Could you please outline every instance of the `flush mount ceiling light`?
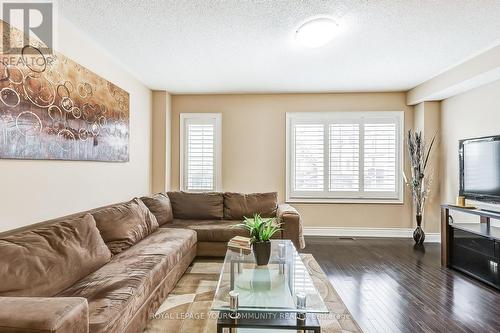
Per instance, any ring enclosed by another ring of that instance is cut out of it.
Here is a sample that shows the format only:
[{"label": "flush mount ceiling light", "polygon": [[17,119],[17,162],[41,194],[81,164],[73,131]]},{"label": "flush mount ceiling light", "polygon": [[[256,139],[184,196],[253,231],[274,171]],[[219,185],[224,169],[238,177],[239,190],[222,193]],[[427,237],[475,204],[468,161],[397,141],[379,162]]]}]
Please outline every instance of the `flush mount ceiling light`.
[{"label": "flush mount ceiling light", "polygon": [[338,27],[336,23],[332,19],[326,18],[316,18],[306,22],[296,30],[295,35],[295,39],[297,43],[303,46],[312,48],[317,47],[323,46],[329,43],[334,37]]}]

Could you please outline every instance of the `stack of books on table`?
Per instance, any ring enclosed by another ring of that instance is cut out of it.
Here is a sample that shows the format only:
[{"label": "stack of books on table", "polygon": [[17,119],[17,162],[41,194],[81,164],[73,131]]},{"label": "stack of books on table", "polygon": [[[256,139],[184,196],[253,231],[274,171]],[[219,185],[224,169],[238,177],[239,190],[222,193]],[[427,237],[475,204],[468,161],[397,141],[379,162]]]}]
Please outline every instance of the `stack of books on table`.
[{"label": "stack of books on table", "polygon": [[233,250],[238,251],[242,250],[245,254],[251,252],[251,239],[247,237],[238,236],[234,236],[228,243],[228,248],[229,248]]}]

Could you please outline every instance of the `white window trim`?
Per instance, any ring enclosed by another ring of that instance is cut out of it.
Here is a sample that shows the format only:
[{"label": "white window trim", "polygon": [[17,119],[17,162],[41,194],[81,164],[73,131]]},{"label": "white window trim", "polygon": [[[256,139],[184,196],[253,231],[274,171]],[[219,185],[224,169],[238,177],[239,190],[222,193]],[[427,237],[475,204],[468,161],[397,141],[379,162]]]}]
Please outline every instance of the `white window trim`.
[{"label": "white window trim", "polygon": [[211,118],[215,120],[215,162],[214,169],[215,167],[214,183],[215,189],[208,191],[194,191],[190,190],[189,192],[209,192],[213,191],[218,192],[222,191],[222,113],[180,113],[180,127],[179,125],[180,133],[180,148],[179,152],[180,170],[179,174],[180,176],[180,187],[181,191],[188,191],[185,187],[185,171],[184,167],[185,163],[185,142],[186,138],[185,127],[185,119],[194,119]]},{"label": "white window trim", "polygon": [[[403,179],[404,155],[404,111],[340,111],[338,112],[286,112],[286,119],[286,202],[295,203],[326,203],[389,204],[404,204],[404,184]],[[394,118],[395,114],[398,118],[397,127],[397,131],[399,142],[399,148],[397,151],[397,173],[396,177],[397,183],[396,192],[396,196],[389,196],[386,198],[382,198],[383,194],[379,192],[377,197],[373,198],[365,197],[359,197],[359,192],[329,192],[330,191],[319,192],[292,194],[292,170],[294,153],[292,154],[293,145],[292,134],[292,123],[294,119],[298,119],[304,122],[308,121],[317,123],[318,120],[326,122],[334,117],[344,120],[353,119],[358,119],[364,116],[380,118]],[[344,197],[338,197],[341,193]]]}]

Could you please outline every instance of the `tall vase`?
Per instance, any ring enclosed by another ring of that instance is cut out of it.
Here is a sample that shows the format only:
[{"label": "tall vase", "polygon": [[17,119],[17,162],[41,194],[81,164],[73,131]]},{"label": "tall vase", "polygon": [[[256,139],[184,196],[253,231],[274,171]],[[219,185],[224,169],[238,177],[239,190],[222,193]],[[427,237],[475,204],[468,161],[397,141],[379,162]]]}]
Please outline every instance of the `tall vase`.
[{"label": "tall vase", "polygon": [[416,244],[419,245],[423,244],[423,243],[425,239],[425,234],[422,228],[421,227],[422,219],[422,215],[416,215],[416,218],[417,226],[413,233],[413,237]]}]

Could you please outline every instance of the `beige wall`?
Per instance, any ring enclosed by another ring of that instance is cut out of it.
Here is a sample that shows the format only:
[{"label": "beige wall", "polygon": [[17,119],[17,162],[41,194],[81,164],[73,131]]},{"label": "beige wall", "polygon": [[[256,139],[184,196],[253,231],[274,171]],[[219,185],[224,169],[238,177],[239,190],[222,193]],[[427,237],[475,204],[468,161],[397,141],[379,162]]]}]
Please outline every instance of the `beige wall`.
[{"label": "beige wall", "polygon": [[440,207],[441,203],[440,186],[441,159],[440,155],[440,146],[441,142],[440,137],[441,127],[440,120],[441,116],[440,111],[440,102],[424,102],[419,104],[415,105],[414,112],[414,129],[423,133],[425,141],[429,145],[433,137],[436,136],[429,159],[427,169],[427,173],[430,178],[430,191],[426,203],[424,211],[423,225],[426,232],[440,232]]},{"label": "beige wall", "polygon": [[[437,165],[439,165],[438,177],[439,193],[439,203],[454,203],[459,191],[458,143],[460,139],[500,134],[500,114],[498,107],[500,100],[500,46],[497,45],[446,71],[410,90],[407,94],[407,104],[415,106],[415,126],[427,128],[442,128],[439,132],[440,144],[439,156],[437,156]],[[465,222],[478,221],[469,214],[459,214],[455,212],[454,217],[456,222]],[[431,215],[428,220],[438,220],[437,209],[437,198],[431,198]],[[428,103],[435,103],[433,107],[442,110],[434,112],[429,122],[426,111]],[[473,205],[491,209],[500,210],[498,205],[487,205],[477,202]],[[428,102],[431,101],[440,101],[440,108],[437,102]],[[433,231],[433,225],[429,227]],[[438,120],[436,114],[440,115]]]},{"label": "beige wall", "polygon": [[442,144],[442,162],[443,167],[441,180],[442,202],[454,203],[459,191],[458,141],[462,139],[500,134],[500,80],[459,95],[452,97],[441,102]]},{"label": "beige wall", "polygon": [[[352,111],[405,111],[405,129],[413,125],[413,108],[405,106],[405,93],[362,93],[358,94],[286,94],[262,95],[172,95],[172,189],[179,189],[179,114],[185,112],[222,112],[222,185],[224,191],[256,192],[261,191],[278,191],[281,202],[285,197],[285,112]],[[411,201],[407,190],[403,205],[373,204],[293,204],[303,214],[305,226],[360,227],[401,227],[408,228],[412,227],[411,214]]]},{"label": "beige wall", "polygon": [[170,140],[171,136],[171,98],[170,94],[164,91],[153,91],[152,132],[152,149],[153,153],[152,170],[152,192],[154,193],[167,191],[170,187],[170,168],[171,152],[170,150],[171,144]]},{"label": "beige wall", "polygon": [[130,93],[130,163],[120,163],[55,161],[0,160],[0,231],[6,230],[71,213],[114,202],[126,200],[134,196],[150,193],[151,179],[151,91],[117,64],[118,60],[110,57],[102,49],[67,22],[61,20],[59,25],[58,44],[58,51],[64,54]]}]

